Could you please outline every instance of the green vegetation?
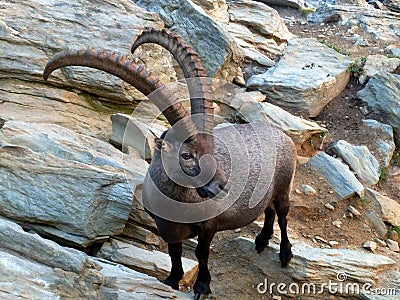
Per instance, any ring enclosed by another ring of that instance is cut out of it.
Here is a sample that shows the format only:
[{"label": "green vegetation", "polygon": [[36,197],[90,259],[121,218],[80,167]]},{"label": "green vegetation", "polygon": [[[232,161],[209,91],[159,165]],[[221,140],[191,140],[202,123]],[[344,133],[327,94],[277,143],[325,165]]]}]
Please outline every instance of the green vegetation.
[{"label": "green vegetation", "polygon": [[350,64],[347,70],[349,72],[355,77],[358,77],[360,74],[364,66],[366,61],[366,57],[363,56],[358,58]]},{"label": "green vegetation", "polygon": [[391,225],[387,226],[388,228],[388,230],[392,230],[396,232],[397,232],[397,233],[399,236],[400,238],[400,226],[392,226]]},{"label": "green vegetation", "polygon": [[302,13],[306,16],[310,14],[310,13],[314,13],[315,11],[315,9],[313,8],[306,7],[302,7],[301,9]]},{"label": "green vegetation", "polygon": [[398,150],[397,150],[392,157],[391,161],[390,162],[391,165],[394,166],[400,167],[400,151]]},{"label": "green vegetation", "polygon": [[400,59],[400,56],[399,55],[387,54],[386,56],[389,58],[396,58]]},{"label": "green vegetation", "polygon": [[380,172],[379,182],[385,182],[387,179],[387,168],[385,167],[380,167],[379,173]]},{"label": "green vegetation", "polygon": [[361,198],[360,197],[360,202],[363,206],[367,205],[368,201],[365,197]]},{"label": "green vegetation", "polygon": [[334,50],[339,53],[345,55],[349,55],[349,53],[341,48],[335,44],[331,42],[324,40],[319,40],[319,42]]}]

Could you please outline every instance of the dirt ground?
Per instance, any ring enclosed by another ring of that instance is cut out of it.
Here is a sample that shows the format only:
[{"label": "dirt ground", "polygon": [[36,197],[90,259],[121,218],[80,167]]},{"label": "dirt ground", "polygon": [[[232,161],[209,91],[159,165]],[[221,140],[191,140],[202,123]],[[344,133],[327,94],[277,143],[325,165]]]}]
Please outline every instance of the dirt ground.
[{"label": "dirt ground", "polygon": [[[375,207],[372,203],[357,197],[348,200],[338,201],[329,184],[312,172],[299,165],[297,170],[291,198],[291,210],[288,218],[289,236],[292,241],[304,241],[316,247],[329,248],[324,242],[315,241],[315,236],[319,236],[328,241],[338,241],[340,248],[355,249],[363,251],[362,245],[365,241],[372,240],[377,236],[367,229],[362,218],[343,218],[350,204],[358,209],[363,215]],[[290,276],[290,266],[284,270],[280,269],[278,254],[271,247],[258,256],[254,249],[247,249],[248,255],[232,241],[240,235],[254,239],[262,227],[258,226],[264,221],[262,215],[258,221],[240,230],[218,233],[214,238],[209,262],[212,279],[211,288],[213,292],[212,298],[221,299],[283,299],[290,298],[277,295],[261,294],[257,292],[257,285],[267,278],[271,282],[284,282],[289,284],[295,281]],[[368,138],[368,133],[360,130],[361,120],[366,117],[360,111],[361,102],[356,95],[357,91],[364,87],[358,83],[357,78],[352,78],[346,89],[327,106],[318,117],[313,120],[329,129],[328,143],[342,138],[356,145],[362,144]],[[371,54],[376,54],[386,46],[364,35],[369,41],[370,47],[355,46],[354,41],[347,39],[349,35],[346,28],[336,26],[332,24],[323,25],[307,23],[305,15],[297,10],[284,8],[277,8],[280,14],[286,21],[293,17],[296,21],[289,27],[290,31],[299,37],[318,37],[323,31],[325,43],[339,49],[343,49],[353,59]],[[400,202],[400,183],[393,180],[391,175],[399,173],[399,167],[391,166],[388,170],[388,178],[376,187],[378,191]],[[300,189],[302,184],[309,184],[317,190],[317,195],[311,196],[295,193],[294,189]],[[400,255],[393,252],[381,246],[376,252],[390,257],[400,263]],[[279,244],[279,229],[275,225],[276,229],[273,243]],[[335,299],[339,296],[323,295],[317,299]],[[334,211],[329,210],[323,206],[327,203],[332,203],[335,207]],[[195,259],[193,251],[185,251],[184,256]],[[331,223],[337,220],[343,221],[339,229]],[[270,269],[260,268],[260,263],[270,265]],[[310,299],[310,296],[296,297],[291,299]],[[345,299],[352,299],[348,295]],[[398,151],[395,156],[400,156]],[[385,278],[379,280],[385,282]],[[362,32],[358,33],[363,36]]]}]

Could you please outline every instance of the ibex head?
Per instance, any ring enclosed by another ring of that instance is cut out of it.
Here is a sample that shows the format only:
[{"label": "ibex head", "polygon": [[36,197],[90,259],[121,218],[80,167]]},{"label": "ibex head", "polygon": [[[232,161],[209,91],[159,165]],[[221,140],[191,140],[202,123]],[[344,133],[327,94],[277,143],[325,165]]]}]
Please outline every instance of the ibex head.
[{"label": "ibex head", "polygon": [[156,149],[161,157],[161,162],[167,174],[175,183],[187,187],[194,187],[202,198],[213,197],[220,193],[225,187],[227,180],[224,173],[213,157],[214,143],[213,134],[213,102],[206,95],[204,80],[206,76],[204,69],[198,56],[180,37],[166,30],[159,31],[150,30],[143,33],[132,46],[132,52],[143,43],[151,42],[159,44],[169,50],[183,69],[188,84],[191,106],[191,115],[189,115],[180,102],[174,97],[173,93],[154,76],[144,68],[123,56],[119,56],[112,52],[89,49],[80,51],[70,50],[57,53],[46,65],[43,76],[45,80],[56,69],[67,66],[86,66],[105,71],[118,77],[132,85],[144,94],[148,95],[156,91],[158,99],[150,98],[165,116],[172,128],[155,140]]}]

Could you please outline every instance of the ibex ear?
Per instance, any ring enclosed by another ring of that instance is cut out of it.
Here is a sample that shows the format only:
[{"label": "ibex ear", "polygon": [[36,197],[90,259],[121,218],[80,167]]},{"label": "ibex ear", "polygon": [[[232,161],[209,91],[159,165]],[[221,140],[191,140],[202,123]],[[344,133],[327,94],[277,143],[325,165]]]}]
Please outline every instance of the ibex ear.
[{"label": "ibex ear", "polygon": [[168,142],[161,138],[157,138],[156,136],[155,141],[155,146],[157,150],[161,151],[161,150],[166,152],[169,153],[172,151],[172,145]]}]

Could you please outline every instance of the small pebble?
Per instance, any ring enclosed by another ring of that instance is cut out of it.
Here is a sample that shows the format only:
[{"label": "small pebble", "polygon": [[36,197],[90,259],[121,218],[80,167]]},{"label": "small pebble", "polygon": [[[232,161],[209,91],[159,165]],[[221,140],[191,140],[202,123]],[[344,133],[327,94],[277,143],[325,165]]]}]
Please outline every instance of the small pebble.
[{"label": "small pebble", "polygon": [[240,233],[241,232],[241,228],[238,228],[233,231],[236,233]]},{"label": "small pebble", "polygon": [[348,208],[348,211],[352,213],[354,217],[355,216],[361,216],[361,214],[357,209],[350,205]]},{"label": "small pebble", "polygon": [[329,203],[326,203],[325,205],[325,209],[326,208],[330,210],[334,211],[334,209],[335,209],[333,205]]},{"label": "small pebble", "polygon": [[363,248],[364,248],[371,251],[371,252],[375,252],[375,251],[377,247],[377,243],[373,241],[368,241],[363,244]]},{"label": "small pebble", "polygon": [[393,230],[389,230],[391,231],[388,231],[387,236],[387,238],[391,240],[396,241],[398,242],[399,240],[399,236],[397,232]]},{"label": "small pebble", "polygon": [[336,248],[339,244],[339,242],[335,241],[329,241],[328,243],[332,248]]},{"label": "small pebble", "polygon": [[390,250],[395,252],[399,252],[400,250],[399,245],[397,241],[394,241],[390,239],[387,239],[386,242],[387,245]]},{"label": "small pebble", "polygon": [[317,192],[312,186],[308,185],[302,185],[301,188],[302,192],[307,195],[316,195],[317,193]]},{"label": "small pebble", "polygon": [[354,217],[352,213],[348,211],[346,212],[345,213],[343,217],[346,218],[353,218]]},{"label": "small pebble", "polygon": [[338,220],[336,220],[332,222],[332,225],[338,228],[340,228],[342,223],[342,221]]},{"label": "small pebble", "polygon": [[315,240],[322,242],[326,244],[328,244],[328,241],[319,236],[315,236]]},{"label": "small pebble", "polygon": [[376,241],[377,245],[384,247],[386,247],[386,242],[380,239],[376,238],[374,240],[375,243]]}]

